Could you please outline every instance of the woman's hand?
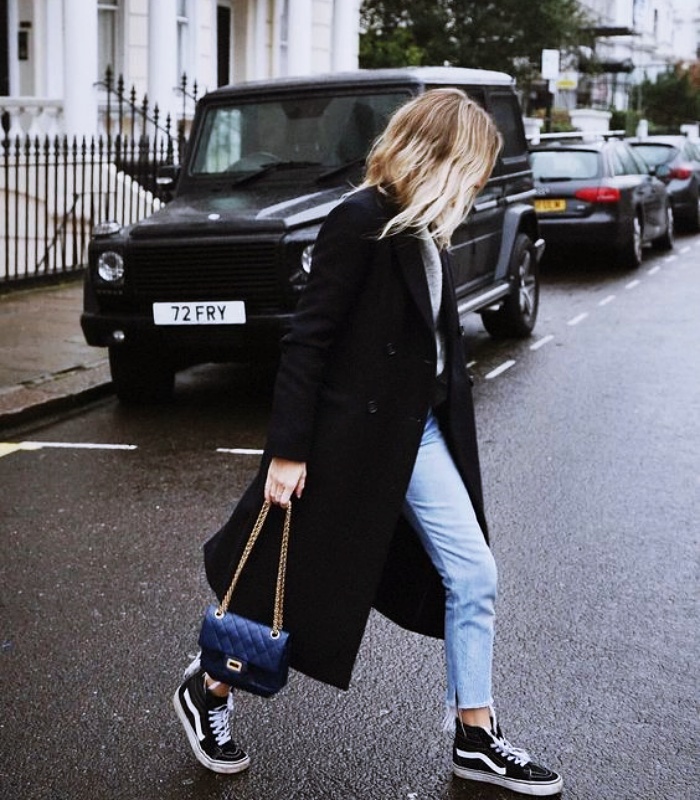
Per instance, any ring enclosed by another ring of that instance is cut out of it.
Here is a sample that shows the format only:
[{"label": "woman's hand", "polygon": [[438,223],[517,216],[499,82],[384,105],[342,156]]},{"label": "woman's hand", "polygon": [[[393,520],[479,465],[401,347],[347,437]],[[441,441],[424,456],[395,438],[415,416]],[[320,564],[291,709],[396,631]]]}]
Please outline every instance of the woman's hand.
[{"label": "woman's hand", "polygon": [[265,500],[285,508],[293,495],[300,499],[305,485],[306,473],[306,463],[293,461],[275,457],[271,461],[268,471],[264,492]]}]

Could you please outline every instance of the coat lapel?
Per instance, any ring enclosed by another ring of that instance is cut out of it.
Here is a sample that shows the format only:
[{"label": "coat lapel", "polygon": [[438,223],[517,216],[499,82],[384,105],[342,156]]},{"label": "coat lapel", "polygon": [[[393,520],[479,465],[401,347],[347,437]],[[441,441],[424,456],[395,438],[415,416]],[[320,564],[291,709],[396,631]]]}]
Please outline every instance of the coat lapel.
[{"label": "coat lapel", "polygon": [[451,335],[459,329],[460,323],[459,317],[457,309],[452,269],[450,263],[450,257],[447,250],[441,250],[440,253],[443,271],[443,299],[443,306],[444,322],[447,332]]},{"label": "coat lapel", "polygon": [[419,310],[426,324],[430,330],[434,329],[430,296],[418,239],[409,233],[402,233],[395,236],[395,246],[400,268],[411,295]]}]

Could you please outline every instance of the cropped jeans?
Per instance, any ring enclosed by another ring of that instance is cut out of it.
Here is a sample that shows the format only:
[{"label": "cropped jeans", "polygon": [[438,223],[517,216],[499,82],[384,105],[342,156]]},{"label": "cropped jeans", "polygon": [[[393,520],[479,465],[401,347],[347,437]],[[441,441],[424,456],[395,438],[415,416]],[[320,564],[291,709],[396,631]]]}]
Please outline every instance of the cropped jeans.
[{"label": "cropped jeans", "polygon": [[447,677],[446,704],[449,710],[492,706],[492,665],[497,577],[495,561],[481,530],[468,493],[445,442],[434,415],[430,413],[427,419],[418,453],[404,503],[404,513],[416,531],[425,549],[441,578],[446,592],[445,623],[445,656]]}]

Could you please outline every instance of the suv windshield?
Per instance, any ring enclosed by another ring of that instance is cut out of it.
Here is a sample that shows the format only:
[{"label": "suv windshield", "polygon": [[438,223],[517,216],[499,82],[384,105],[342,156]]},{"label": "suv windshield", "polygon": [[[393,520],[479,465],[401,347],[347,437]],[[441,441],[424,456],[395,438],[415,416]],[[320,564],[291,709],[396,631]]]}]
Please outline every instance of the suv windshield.
[{"label": "suv windshield", "polygon": [[334,96],[314,94],[309,96],[250,101],[211,107],[206,114],[192,161],[192,175],[215,175],[265,172],[277,165],[287,167],[317,165],[328,168],[341,167],[364,158],[373,140],[383,129],[392,111],[409,97],[407,90],[399,92]]}]

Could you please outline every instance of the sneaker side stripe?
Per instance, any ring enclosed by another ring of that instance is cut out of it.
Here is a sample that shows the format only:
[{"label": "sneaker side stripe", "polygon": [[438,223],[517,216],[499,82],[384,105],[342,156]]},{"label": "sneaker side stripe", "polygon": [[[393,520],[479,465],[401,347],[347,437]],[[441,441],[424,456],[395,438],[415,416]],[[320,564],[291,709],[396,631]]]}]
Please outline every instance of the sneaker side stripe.
[{"label": "sneaker side stripe", "polygon": [[183,696],[186,704],[192,715],[198,739],[201,742],[206,738],[202,728],[199,714],[191,699],[190,694],[188,689],[185,689]]},{"label": "sneaker side stripe", "polygon": [[457,757],[468,759],[476,759],[480,760],[488,766],[495,773],[502,776],[506,774],[506,767],[500,767],[492,761],[484,754],[478,751],[474,752],[466,751],[455,748]]}]

